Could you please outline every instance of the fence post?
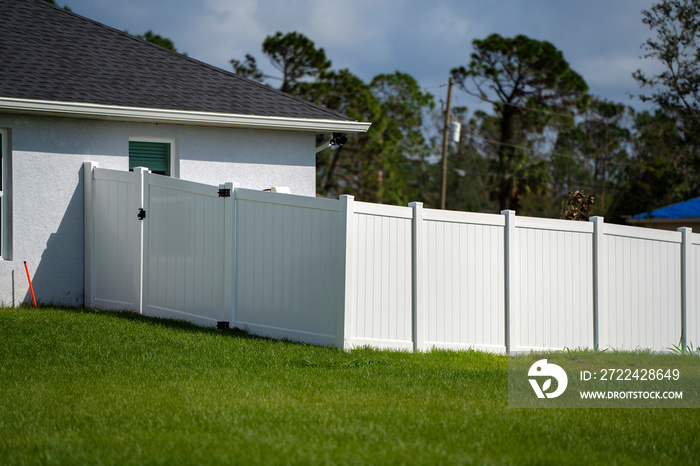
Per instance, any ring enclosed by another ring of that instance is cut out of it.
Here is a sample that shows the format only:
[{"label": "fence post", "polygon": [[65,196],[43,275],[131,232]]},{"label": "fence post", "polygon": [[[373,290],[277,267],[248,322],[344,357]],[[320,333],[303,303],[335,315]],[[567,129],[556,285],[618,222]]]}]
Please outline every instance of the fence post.
[{"label": "fence post", "polygon": [[225,220],[224,233],[225,237],[224,267],[224,311],[228,310],[231,328],[235,327],[236,313],[237,285],[236,287],[237,273],[236,238],[236,189],[240,184],[229,182],[224,185],[224,189],[230,189],[231,196],[228,198],[224,198],[225,204]]},{"label": "fence post", "polygon": [[606,278],[604,276],[605,272],[604,245],[604,218],[596,216],[589,218],[589,222],[593,222],[594,229],[593,234],[593,275],[592,279],[593,283],[593,348],[597,350],[600,344],[600,324],[599,318],[601,310],[604,305],[604,299],[602,287]]},{"label": "fence post", "polygon": [[339,314],[337,318],[337,327],[336,331],[337,341],[337,346],[349,351],[352,347],[352,321],[354,317],[355,305],[354,301],[353,284],[354,275],[353,265],[354,247],[353,238],[354,197],[350,195],[342,195],[340,198],[340,209],[339,209],[341,228],[340,234],[341,266],[343,280],[342,285],[341,301],[339,304]]},{"label": "fence post", "polygon": [[222,275],[221,308],[218,320],[222,322],[232,322],[233,296],[233,269],[234,265],[233,260],[233,205],[234,187],[232,182],[228,182],[219,186],[220,189],[228,190],[229,197],[223,197],[222,234],[223,234],[222,243]]},{"label": "fence post", "polygon": [[519,308],[515,294],[515,287],[516,283],[514,277],[516,265],[515,256],[516,252],[515,241],[515,218],[516,212],[511,210],[504,210],[499,213],[505,216],[504,246],[505,266],[504,274],[505,278],[505,314],[504,318],[505,328],[505,339],[506,353],[511,354],[515,349],[515,341],[513,333],[513,317],[518,316]]},{"label": "fence post", "polygon": [[690,234],[692,233],[692,229],[687,227],[681,227],[676,230],[681,232],[682,237],[681,252],[681,343],[681,349],[684,350],[687,348],[688,340],[687,314],[689,298],[689,282],[690,249]]},{"label": "fence post", "polygon": [[84,210],[84,308],[90,309],[94,308],[94,292],[93,288],[94,260],[94,246],[95,242],[94,231],[94,173],[94,169],[98,165],[93,162],[84,162],[83,167]]},{"label": "fence post", "polygon": [[[134,223],[134,236],[135,240],[134,249],[134,304],[136,312],[143,314],[147,303],[147,260],[147,219],[150,214],[148,205],[149,193],[148,177],[149,171],[146,167],[135,167],[133,173],[134,177],[135,197],[135,207],[132,214],[137,220],[132,220]],[[143,219],[137,218],[141,209],[145,210],[145,216]]]},{"label": "fence post", "polygon": [[408,205],[413,209],[412,222],[412,328],[413,352],[424,351],[424,341],[425,327],[423,297],[423,208],[423,202],[413,202]]}]

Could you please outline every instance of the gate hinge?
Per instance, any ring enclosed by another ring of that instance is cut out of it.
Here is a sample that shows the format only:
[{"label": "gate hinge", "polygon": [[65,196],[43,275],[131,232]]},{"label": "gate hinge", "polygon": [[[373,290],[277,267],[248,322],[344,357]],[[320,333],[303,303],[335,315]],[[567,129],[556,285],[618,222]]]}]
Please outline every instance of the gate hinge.
[{"label": "gate hinge", "polygon": [[143,208],[139,208],[138,215],[137,213],[137,218],[140,220],[144,220],[146,217],[146,212]]},{"label": "gate hinge", "polygon": [[218,196],[221,197],[230,197],[231,195],[231,189],[229,188],[223,188],[218,190]]}]

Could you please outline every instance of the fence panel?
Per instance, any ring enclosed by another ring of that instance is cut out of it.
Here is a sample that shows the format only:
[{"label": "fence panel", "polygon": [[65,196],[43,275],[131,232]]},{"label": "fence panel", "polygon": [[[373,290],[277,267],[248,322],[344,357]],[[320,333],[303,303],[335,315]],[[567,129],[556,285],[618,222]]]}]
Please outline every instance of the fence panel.
[{"label": "fence panel", "polygon": [[355,202],[352,237],[354,242],[351,269],[355,275],[351,280],[351,292],[354,296],[355,309],[345,310],[352,314],[351,325],[352,345],[357,346],[368,345],[373,347],[412,350],[412,235],[412,208]]},{"label": "fence panel", "polygon": [[662,351],[680,343],[681,333],[681,233],[615,225],[605,224],[604,230],[605,264],[603,270],[606,276],[602,281],[605,299],[603,308],[599,311],[600,347],[630,350],[645,348]]},{"label": "fence panel", "polygon": [[515,281],[513,298],[518,300],[517,312],[511,317],[511,332],[515,351],[521,351],[589,347],[593,347],[593,223],[522,217],[515,217],[515,270],[511,277]]},{"label": "fence panel", "polygon": [[[92,306],[99,309],[136,310],[134,280],[134,267],[139,253],[135,240],[134,231],[137,215],[137,201],[135,197],[135,177],[133,173],[106,169],[94,168],[92,175],[93,181],[93,212],[94,232],[93,249]],[[86,183],[90,181],[87,175]]]},{"label": "fence panel", "polygon": [[224,244],[224,202],[218,196],[218,187],[165,177],[148,175],[147,232],[147,277],[145,314],[182,319],[209,326],[215,325],[219,321],[230,321],[230,313],[223,308]]},{"label": "fence panel", "polygon": [[325,345],[336,345],[336,323],[340,311],[344,272],[341,257],[345,250],[339,241],[340,228],[339,201],[273,193],[236,189],[235,201],[236,221],[236,326],[246,327],[256,334],[300,340]]},{"label": "fence panel", "polygon": [[505,352],[504,301],[504,217],[499,215],[452,212],[424,209],[423,214],[423,266],[423,298],[424,346],[428,348],[475,349],[499,352]]}]

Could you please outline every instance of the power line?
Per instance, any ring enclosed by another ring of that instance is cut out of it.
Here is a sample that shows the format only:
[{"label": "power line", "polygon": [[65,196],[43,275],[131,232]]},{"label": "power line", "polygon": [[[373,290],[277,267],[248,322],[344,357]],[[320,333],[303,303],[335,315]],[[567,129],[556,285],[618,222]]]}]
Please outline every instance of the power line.
[{"label": "power line", "polygon": [[[480,138],[481,141],[491,144],[509,147],[522,150],[524,152],[530,153],[530,155],[537,155],[532,149],[524,146],[520,146],[512,144],[502,142],[486,138]],[[553,151],[551,151],[544,155],[547,156],[552,156],[571,159],[574,160],[579,160],[582,158],[573,154],[569,154]]]}]

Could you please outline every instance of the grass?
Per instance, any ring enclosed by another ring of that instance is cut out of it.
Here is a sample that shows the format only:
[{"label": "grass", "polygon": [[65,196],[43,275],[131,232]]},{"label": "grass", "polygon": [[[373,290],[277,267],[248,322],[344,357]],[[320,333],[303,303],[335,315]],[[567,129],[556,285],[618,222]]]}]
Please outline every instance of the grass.
[{"label": "grass", "polygon": [[507,407],[507,357],[482,353],[437,351],[418,354],[361,349],[347,353],[339,350],[257,338],[239,332],[209,330],[174,321],[152,319],[132,314],[52,309],[0,310],[0,464],[190,464],[229,463],[304,464],[334,463],[353,464],[543,464],[693,464],[700,455],[700,409],[512,409]]}]

